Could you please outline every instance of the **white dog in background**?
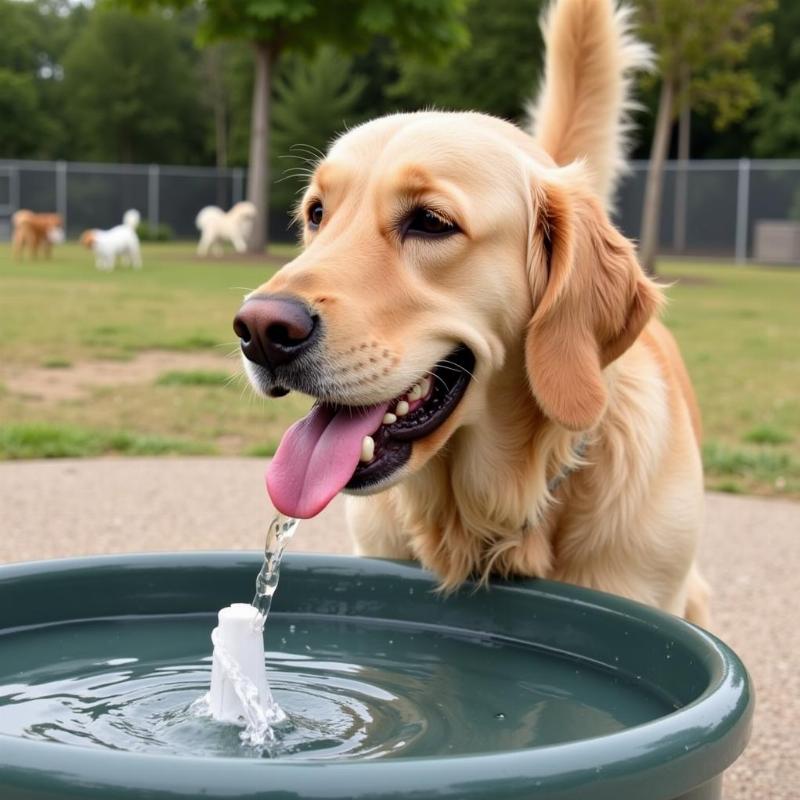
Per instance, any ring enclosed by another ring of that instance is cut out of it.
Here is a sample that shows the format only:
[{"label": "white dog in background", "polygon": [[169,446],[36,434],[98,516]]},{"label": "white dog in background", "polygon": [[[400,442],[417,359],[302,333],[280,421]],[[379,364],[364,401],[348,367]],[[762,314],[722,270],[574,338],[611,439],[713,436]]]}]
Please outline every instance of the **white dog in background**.
[{"label": "white dog in background", "polygon": [[255,204],[244,201],[236,203],[227,213],[217,206],[205,206],[198,214],[196,218],[196,226],[201,235],[197,250],[198,255],[205,256],[210,254],[217,255],[222,254],[224,242],[229,241],[238,253],[244,253],[247,248],[247,242],[251,234],[257,213]]},{"label": "white dog in background", "polygon": [[141,219],[138,211],[132,209],[125,212],[122,224],[108,230],[93,229],[85,231],[80,238],[81,243],[95,253],[95,262],[98,269],[107,271],[113,270],[118,262],[138,269],[142,267],[142,262],[139,238],[136,231]]}]

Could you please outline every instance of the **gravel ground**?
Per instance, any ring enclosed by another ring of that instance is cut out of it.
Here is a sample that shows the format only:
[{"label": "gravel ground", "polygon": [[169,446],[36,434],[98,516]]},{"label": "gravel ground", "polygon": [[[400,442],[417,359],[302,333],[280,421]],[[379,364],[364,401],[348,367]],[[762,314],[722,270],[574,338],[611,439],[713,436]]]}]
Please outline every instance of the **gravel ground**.
[{"label": "gravel ground", "polygon": [[[219,549],[262,549],[270,511],[263,485],[263,463],[250,459],[117,459],[0,463],[0,563],[98,553]],[[725,800],[788,800],[799,797],[800,778],[800,682],[796,662],[800,654],[800,637],[791,607],[800,586],[800,503],[711,494],[707,495],[707,528],[701,551],[702,568],[714,589],[714,631],[737,651],[753,674],[758,700],[754,732],[748,751],[727,774]],[[335,501],[319,518],[305,524],[292,544],[293,550],[339,553],[350,552],[340,501]]]}]

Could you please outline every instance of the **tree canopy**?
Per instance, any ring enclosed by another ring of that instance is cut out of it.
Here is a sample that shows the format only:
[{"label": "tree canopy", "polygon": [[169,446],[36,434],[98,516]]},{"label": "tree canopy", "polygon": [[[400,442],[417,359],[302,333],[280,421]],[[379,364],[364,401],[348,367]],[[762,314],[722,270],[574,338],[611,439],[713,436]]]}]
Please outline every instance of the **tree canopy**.
[{"label": "tree canopy", "polygon": [[[224,161],[233,167],[247,164],[253,81],[252,48],[244,41],[227,38],[219,47],[220,86],[213,92],[204,61],[211,32],[204,10],[212,4],[184,2],[179,9],[143,18],[119,9],[113,12],[131,29],[129,49],[108,48],[100,40],[111,25],[107,3],[88,6],[63,0],[0,0],[0,30],[4,31],[0,59],[0,156],[112,161],[123,159],[123,144],[104,129],[104,121],[116,126],[126,113],[131,82],[149,87],[158,115],[140,107],[132,134],[126,138],[124,158],[137,162],[214,164],[218,158],[213,94],[221,106],[220,125],[225,137]],[[384,113],[421,107],[473,108],[517,120],[540,77],[541,43],[537,19],[543,0],[499,0],[467,3],[458,36],[444,33],[429,40],[440,61],[424,63],[401,48],[398,41],[375,31],[387,29],[380,14],[395,13],[392,2],[362,3],[357,6],[370,9],[357,37],[350,29],[340,34],[357,47],[350,57],[335,47],[327,58],[347,66],[346,86],[352,81],[364,87],[347,111],[336,107],[341,98],[331,98],[333,120],[342,126]],[[772,43],[755,42],[740,66],[749,72],[745,95],[756,85],[761,96],[745,111],[735,105],[718,108],[707,99],[741,87],[713,85],[718,79],[703,71],[696,74],[693,88],[692,157],[800,157],[800,36],[800,2],[780,0],[756,19],[755,24],[770,23],[774,31]],[[301,98],[279,88],[303,64],[313,64],[312,47],[299,37],[292,48],[281,51],[274,66],[273,111],[275,136],[272,149],[273,177],[280,180],[287,161],[277,159],[286,144],[278,116],[301,118]],[[636,97],[645,107],[637,115],[634,156],[648,157],[659,93],[653,80]],[[291,6],[292,14],[308,14],[312,0],[247,2],[243,0],[217,1],[219,32],[234,31],[232,13],[241,7],[272,8]],[[314,131],[297,129],[298,141],[321,147],[332,134],[325,119],[325,98],[321,89]],[[408,0],[412,12],[402,19],[400,31],[430,30],[426,0]],[[346,0],[313,3],[332,15]],[[671,8],[708,5],[694,0],[669,0]],[[470,44],[447,54],[445,44],[463,42],[468,36]],[[98,64],[76,52],[78,44],[99,59]],[[157,55],[149,43],[155,36],[160,45]],[[152,81],[152,75],[170,75],[169,80]],[[125,74],[125,79],[109,81],[107,75]],[[275,198],[282,196],[283,184],[276,185]],[[738,121],[731,119],[731,112],[743,113]],[[153,18],[160,33],[150,31]],[[267,15],[261,24],[275,25]],[[146,52],[150,64],[141,63]]]},{"label": "tree canopy", "polygon": [[[638,34],[652,46],[657,66],[654,76],[660,87],[645,190],[639,256],[644,269],[653,274],[658,247],[663,171],[668,152],[674,119],[679,111],[684,111],[683,139],[687,139],[688,113],[692,108],[713,113],[713,125],[720,130],[742,119],[760,98],[759,84],[747,67],[747,59],[753,47],[770,40],[771,26],[763,17],[775,8],[772,0],[681,0],[638,0]],[[688,158],[689,142],[683,141],[681,158]]]},{"label": "tree canopy", "polygon": [[204,148],[203,120],[201,115],[199,78],[187,53],[191,41],[177,25],[164,24],[164,18],[154,14],[142,16],[111,8],[102,8],[91,15],[88,25],[73,39],[63,57],[64,91],[70,102],[65,109],[65,116],[75,136],[84,143],[85,158],[120,161],[197,160],[192,154]]},{"label": "tree canopy", "polygon": [[249,44],[253,52],[254,75],[253,79],[247,185],[247,198],[257,210],[249,245],[250,251],[261,252],[267,241],[272,84],[275,63],[282,53],[301,53],[312,57],[324,45],[335,47],[345,53],[364,50],[375,36],[388,36],[397,46],[398,50],[434,61],[465,41],[465,32],[460,19],[466,0],[327,0],[323,3],[311,0],[159,0],[116,0],[121,5],[141,9],[162,8],[183,9],[191,7],[200,9],[199,41],[207,43],[219,40],[231,40]]}]

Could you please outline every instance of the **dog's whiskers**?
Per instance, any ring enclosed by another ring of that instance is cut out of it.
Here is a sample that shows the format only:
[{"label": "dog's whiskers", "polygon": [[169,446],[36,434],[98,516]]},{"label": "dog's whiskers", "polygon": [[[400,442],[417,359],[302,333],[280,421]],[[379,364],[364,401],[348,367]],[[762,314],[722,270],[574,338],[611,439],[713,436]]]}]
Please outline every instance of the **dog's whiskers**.
[{"label": "dog's whiskers", "polygon": [[439,375],[434,372],[428,372],[425,376],[439,381],[444,388],[446,392],[448,388],[446,381]]},{"label": "dog's whiskers", "polygon": [[[247,389],[248,384],[243,373],[238,372],[232,374],[225,380],[223,385],[226,388],[230,387],[239,382],[243,390]],[[243,379],[245,379],[243,383],[242,382]]]},{"label": "dog's whiskers", "polygon": [[295,143],[290,146],[289,150],[311,153],[318,161],[325,159],[325,154],[318,148],[307,143]]},{"label": "dog's whiskers", "polygon": [[306,176],[309,177],[313,175],[314,171],[308,168],[295,166],[293,167],[289,167],[283,171],[283,175],[290,177]]},{"label": "dog's whiskers", "polygon": [[282,154],[277,157],[280,159],[294,159],[302,161],[307,164],[311,163],[314,161],[306,156],[293,154]]},{"label": "dog's whiskers", "polygon": [[471,379],[477,381],[474,374],[464,366],[448,360],[444,359],[436,366],[441,366],[441,368],[453,371],[459,371],[469,375]]}]

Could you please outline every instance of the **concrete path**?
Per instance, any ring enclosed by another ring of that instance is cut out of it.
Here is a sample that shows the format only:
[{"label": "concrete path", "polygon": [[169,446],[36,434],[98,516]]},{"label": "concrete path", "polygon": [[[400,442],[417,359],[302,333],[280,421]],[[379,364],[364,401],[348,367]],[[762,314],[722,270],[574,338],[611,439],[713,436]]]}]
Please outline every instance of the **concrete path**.
[{"label": "concrete path", "polygon": [[[100,553],[218,549],[262,549],[270,511],[263,484],[264,463],[251,459],[116,459],[9,462],[0,464],[0,562],[5,562]],[[789,800],[797,797],[800,784],[800,674],[800,627],[792,611],[800,593],[800,504],[716,494],[707,495],[707,528],[701,551],[703,569],[714,589],[714,631],[740,654],[753,675],[759,699],[754,732],[749,749],[727,776],[725,800]],[[340,553],[350,552],[339,499],[315,520],[305,524],[291,546],[295,550]]]}]

